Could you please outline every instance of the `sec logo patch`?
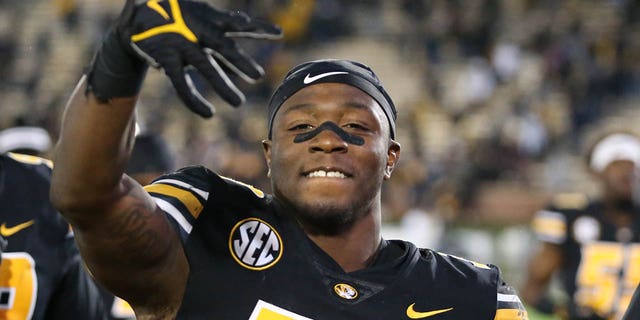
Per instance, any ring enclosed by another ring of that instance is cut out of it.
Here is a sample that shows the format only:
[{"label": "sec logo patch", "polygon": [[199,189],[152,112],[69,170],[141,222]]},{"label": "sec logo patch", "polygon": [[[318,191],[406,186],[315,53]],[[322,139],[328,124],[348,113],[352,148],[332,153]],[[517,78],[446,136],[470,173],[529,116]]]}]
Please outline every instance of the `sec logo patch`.
[{"label": "sec logo patch", "polygon": [[249,218],[241,221],[236,224],[231,231],[229,238],[229,249],[234,260],[247,269],[256,270],[263,270],[271,267],[277,263],[282,255],[283,249],[281,237],[273,227],[261,219],[255,218]]}]

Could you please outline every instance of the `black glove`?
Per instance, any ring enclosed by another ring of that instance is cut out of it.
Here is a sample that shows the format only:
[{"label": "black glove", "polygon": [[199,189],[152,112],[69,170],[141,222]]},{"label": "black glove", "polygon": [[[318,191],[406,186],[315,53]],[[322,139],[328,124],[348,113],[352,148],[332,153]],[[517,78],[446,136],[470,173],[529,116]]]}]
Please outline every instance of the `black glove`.
[{"label": "black glove", "polygon": [[[222,98],[233,106],[238,106],[244,102],[244,95],[233,83],[220,63],[250,83],[263,76],[264,70],[235,44],[234,38],[278,39],[283,34],[277,26],[252,19],[242,12],[220,11],[205,3],[185,0],[171,0],[165,1],[151,0],[136,6],[133,0],[128,0],[124,10],[120,17],[114,34],[129,48],[155,68],[163,68],[170,79],[180,98],[191,110],[204,117],[211,117],[214,111],[213,106],[201,96],[193,84],[186,70],[193,68],[203,75]],[[129,64],[134,65],[135,58],[130,53]]]}]

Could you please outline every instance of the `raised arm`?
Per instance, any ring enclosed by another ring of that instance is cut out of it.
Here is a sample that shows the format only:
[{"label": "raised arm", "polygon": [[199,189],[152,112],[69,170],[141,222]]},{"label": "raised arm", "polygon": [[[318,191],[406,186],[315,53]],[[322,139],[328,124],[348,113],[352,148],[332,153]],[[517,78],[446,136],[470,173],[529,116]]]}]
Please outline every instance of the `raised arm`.
[{"label": "raised arm", "polygon": [[99,103],[92,94],[85,96],[84,89],[86,82],[83,77],[65,112],[60,140],[55,155],[56,164],[52,181],[52,202],[73,225],[77,242],[85,262],[95,277],[112,291],[129,301],[141,315],[146,312],[141,308],[149,308],[156,313],[160,305],[179,306],[182,289],[188,273],[188,267],[177,235],[164,216],[141,186],[123,173],[130,149],[133,118],[132,113],[136,98],[115,98],[107,103]]},{"label": "raised arm", "polygon": [[164,214],[140,185],[123,173],[133,143],[134,109],[147,64],[164,69],[182,100],[191,110],[205,117],[213,116],[213,108],[195,89],[184,71],[186,67],[193,67],[205,77],[220,96],[235,107],[245,99],[220,66],[219,62],[246,79],[256,79],[262,76],[262,69],[234,45],[233,37],[275,38],[280,35],[279,29],[267,24],[254,21],[242,13],[219,11],[201,2],[172,0],[164,1],[153,0],[138,5],[132,0],[128,1],[114,28],[107,35],[87,77],[83,77],[73,93],[65,111],[60,138],[56,150],[51,195],[53,203],[73,225],[80,251],[93,275],[113,292],[130,302],[139,318],[173,318],[180,305],[188,274],[188,264],[177,234]]}]

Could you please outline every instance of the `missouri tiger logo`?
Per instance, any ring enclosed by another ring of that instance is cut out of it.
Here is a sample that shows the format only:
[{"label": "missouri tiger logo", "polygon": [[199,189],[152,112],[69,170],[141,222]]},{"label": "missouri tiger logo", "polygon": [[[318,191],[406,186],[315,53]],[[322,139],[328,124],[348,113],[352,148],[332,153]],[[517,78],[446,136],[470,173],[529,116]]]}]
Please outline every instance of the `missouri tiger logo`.
[{"label": "missouri tiger logo", "polygon": [[344,299],[351,300],[355,299],[358,297],[358,293],[356,289],[350,285],[348,284],[343,283],[339,283],[334,286],[334,292],[339,296]]},{"label": "missouri tiger logo", "polygon": [[234,260],[247,269],[256,270],[263,270],[271,267],[279,261],[282,255],[283,249],[281,237],[273,227],[261,219],[255,218],[248,218],[237,223],[233,228],[230,234],[229,241],[229,249]]}]

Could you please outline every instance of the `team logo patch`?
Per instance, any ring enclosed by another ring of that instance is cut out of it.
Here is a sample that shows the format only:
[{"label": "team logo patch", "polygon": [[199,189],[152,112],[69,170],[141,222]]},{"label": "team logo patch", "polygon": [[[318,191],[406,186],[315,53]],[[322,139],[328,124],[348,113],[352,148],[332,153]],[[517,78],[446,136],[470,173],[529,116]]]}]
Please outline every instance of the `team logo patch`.
[{"label": "team logo patch", "polygon": [[343,283],[339,283],[334,286],[334,292],[339,296],[344,299],[351,300],[355,299],[358,297],[358,293],[356,289],[350,285]]},{"label": "team logo patch", "polygon": [[263,220],[256,218],[248,218],[237,223],[233,228],[230,234],[229,241],[229,249],[234,260],[247,269],[256,270],[263,270],[271,267],[279,261],[282,255],[283,249],[282,241],[280,236],[274,228]]}]

